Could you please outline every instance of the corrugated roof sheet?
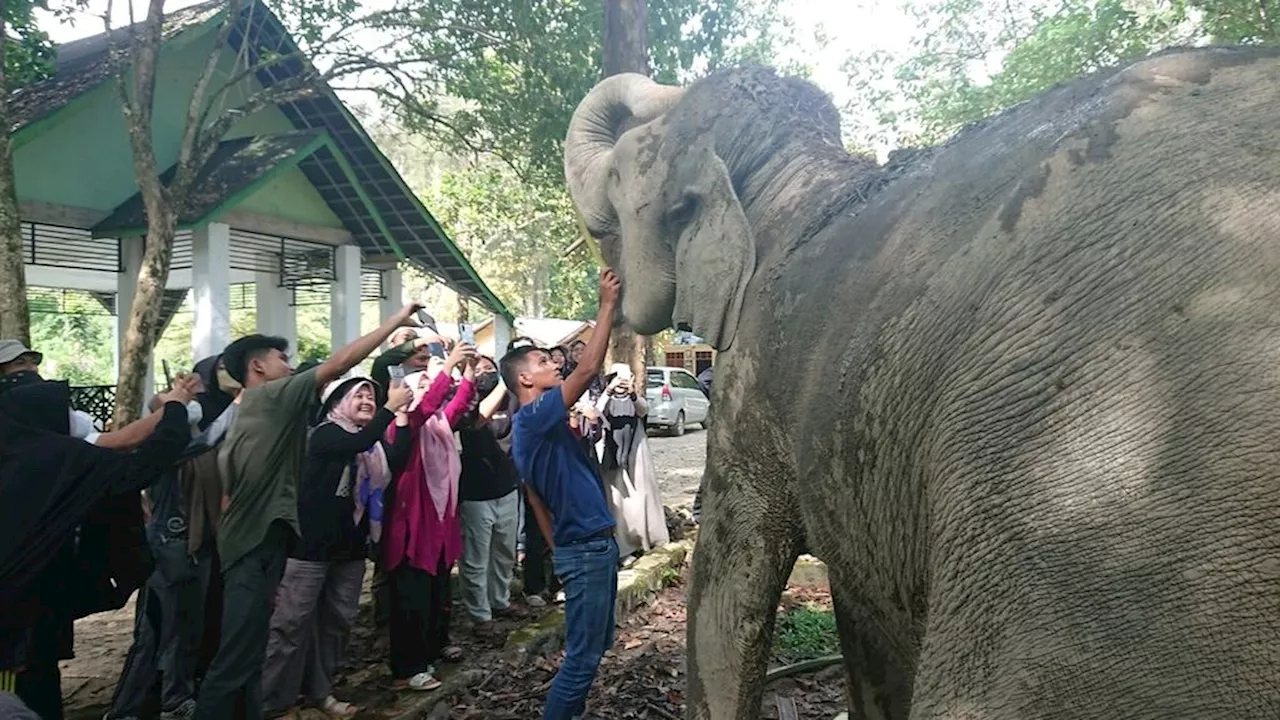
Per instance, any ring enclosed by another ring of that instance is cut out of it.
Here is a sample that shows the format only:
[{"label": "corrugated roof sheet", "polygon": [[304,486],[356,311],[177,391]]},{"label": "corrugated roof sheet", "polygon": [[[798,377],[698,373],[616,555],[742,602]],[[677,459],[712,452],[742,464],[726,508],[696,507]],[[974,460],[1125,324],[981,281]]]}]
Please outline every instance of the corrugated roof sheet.
[{"label": "corrugated roof sheet", "polygon": [[[361,126],[327,86],[314,96],[279,106],[298,130],[326,131],[342,157],[323,148],[304,159],[299,166],[368,256],[395,255],[394,243],[410,263],[441,280],[454,291],[477,300],[493,311],[511,317],[502,302],[487,286]],[[102,34],[61,46],[54,77],[14,93],[10,98],[15,130],[45,117],[108,79],[106,35]],[[295,54],[299,49],[279,20],[262,2],[248,2],[242,9],[228,42],[237,53],[248,38],[250,63],[259,64],[262,53]],[[216,16],[226,4],[217,0],[176,11],[166,18],[165,35],[167,40]],[[267,88],[296,76],[306,67],[297,59],[267,65],[256,73],[258,81]],[[362,193],[369,199],[373,211],[363,202]],[[350,176],[343,169],[344,162],[350,167]],[[117,212],[131,212],[123,206]]]}]

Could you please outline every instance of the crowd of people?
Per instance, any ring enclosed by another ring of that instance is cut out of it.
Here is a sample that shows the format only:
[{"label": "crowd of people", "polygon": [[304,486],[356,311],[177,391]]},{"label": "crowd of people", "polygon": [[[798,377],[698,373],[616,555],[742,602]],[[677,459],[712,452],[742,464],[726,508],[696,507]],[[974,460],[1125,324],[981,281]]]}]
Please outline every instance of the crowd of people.
[{"label": "crowd of people", "polygon": [[[88,416],[71,409],[67,384],[39,377],[40,354],[15,341],[0,341],[0,498],[6,515],[0,553],[0,705],[10,717],[62,718],[59,661],[72,657],[74,619],[122,605],[138,590],[134,639],[106,717],[113,720],[141,717],[225,719],[293,716],[307,706],[341,719],[360,709],[333,696],[334,675],[345,656],[368,564],[373,566],[374,621],[383,635],[394,688],[407,692],[436,690],[439,664],[464,660],[450,631],[492,632],[494,620],[513,611],[513,578],[523,544],[523,602],[535,608],[561,600],[566,612],[566,654],[546,700],[544,718],[579,718],[602,654],[612,645],[617,571],[628,560],[667,540],[667,529],[644,430],[645,402],[627,365],[602,371],[619,287],[612,271],[601,276],[600,311],[592,340],[565,348],[542,348],[529,338],[515,339],[499,362],[442,336],[413,303],[323,362],[291,367],[286,340],[258,334],[237,339],[151,402],[150,415],[112,432],[97,432]],[[450,577],[457,567],[464,618],[455,618]],[[366,376],[356,367],[389,341]]]}]

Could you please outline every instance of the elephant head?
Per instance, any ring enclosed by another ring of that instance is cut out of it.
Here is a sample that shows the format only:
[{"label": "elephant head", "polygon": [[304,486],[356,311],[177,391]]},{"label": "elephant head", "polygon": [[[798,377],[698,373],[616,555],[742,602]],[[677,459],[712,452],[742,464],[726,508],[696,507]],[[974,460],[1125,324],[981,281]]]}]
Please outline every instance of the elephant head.
[{"label": "elephant head", "polygon": [[718,72],[686,89],[662,86],[635,73],[613,76],[599,83],[581,102],[572,118],[565,144],[565,172],[570,192],[592,235],[604,243],[623,281],[622,316],[639,332],[650,335],[668,327],[686,327],[723,351],[734,340],[747,286],[756,269],[761,249],[753,225],[777,218],[783,207],[798,212],[782,189],[806,163],[808,143],[817,137],[823,145],[839,147],[839,117],[828,98],[808,82],[778,76],[764,67]]}]

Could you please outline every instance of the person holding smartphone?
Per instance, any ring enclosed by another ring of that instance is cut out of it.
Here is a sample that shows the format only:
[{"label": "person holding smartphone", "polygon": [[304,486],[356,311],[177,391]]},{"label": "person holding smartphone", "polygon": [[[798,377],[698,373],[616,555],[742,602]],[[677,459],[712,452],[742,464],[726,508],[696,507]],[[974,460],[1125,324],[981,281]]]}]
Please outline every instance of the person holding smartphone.
[{"label": "person holding smartphone", "polygon": [[667,543],[669,538],[660,492],[645,429],[647,404],[643,395],[636,392],[631,367],[620,363],[612,366],[605,378],[607,385],[596,406],[603,419],[604,450],[601,461],[601,468],[617,527],[616,538],[625,564],[644,552]]}]

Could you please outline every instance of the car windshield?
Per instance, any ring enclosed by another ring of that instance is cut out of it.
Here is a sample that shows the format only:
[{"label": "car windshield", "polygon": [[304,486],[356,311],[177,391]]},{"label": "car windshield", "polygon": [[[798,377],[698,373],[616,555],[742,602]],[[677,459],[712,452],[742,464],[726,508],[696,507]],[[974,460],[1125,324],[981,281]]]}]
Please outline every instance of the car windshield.
[{"label": "car windshield", "polygon": [[663,372],[659,370],[648,370],[646,373],[646,388],[657,388],[662,386],[664,382]]}]

